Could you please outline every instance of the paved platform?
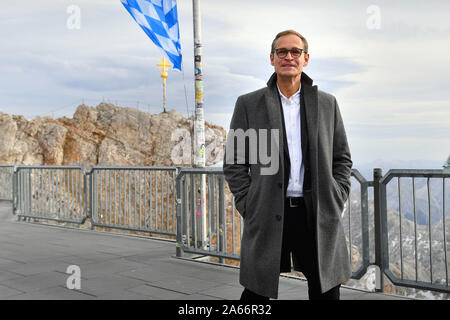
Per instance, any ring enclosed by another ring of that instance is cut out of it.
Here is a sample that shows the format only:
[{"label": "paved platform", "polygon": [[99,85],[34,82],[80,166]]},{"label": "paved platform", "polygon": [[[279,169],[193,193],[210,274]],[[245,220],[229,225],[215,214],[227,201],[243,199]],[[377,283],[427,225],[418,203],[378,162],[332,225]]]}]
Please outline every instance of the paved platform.
[{"label": "paved platform", "polygon": [[[0,200],[0,299],[48,299],[52,300],[95,299],[107,300],[111,299],[168,300],[238,300],[243,289],[238,281],[240,269],[175,257],[175,243],[171,241],[132,236],[113,233],[45,225],[19,221],[11,214],[11,203]],[[280,276],[279,300],[307,300],[307,281]],[[341,293],[341,300],[402,300],[407,298],[397,296],[369,292],[343,287]],[[72,275],[65,273],[71,264],[80,267],[80,289],[67,289],[67,280]]]}]

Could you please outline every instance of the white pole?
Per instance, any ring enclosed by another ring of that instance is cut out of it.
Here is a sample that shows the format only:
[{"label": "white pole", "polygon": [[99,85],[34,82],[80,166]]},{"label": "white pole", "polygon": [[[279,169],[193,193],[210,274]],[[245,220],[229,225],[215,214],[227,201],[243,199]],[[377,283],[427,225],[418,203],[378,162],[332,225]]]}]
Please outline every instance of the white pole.
[{"label": "white pole", "polygon": [[[204,168],[206,163],[205,154],[205,124],[204,117],[203,94],[202,69],[201,59],[202,55],[201,48],[201,24],[199,0],[193,0],[193,8],[194,44],[194,56],[195,90],[195,109],[194,132],[194,167]],[[197,178],[195,184],[197,189],[196,196],[196,212],[197,238],[199,247],[206,249],[206,235],[207,231],[206,208],[206,187],[206,176],[202,173],[201,178]]]}]

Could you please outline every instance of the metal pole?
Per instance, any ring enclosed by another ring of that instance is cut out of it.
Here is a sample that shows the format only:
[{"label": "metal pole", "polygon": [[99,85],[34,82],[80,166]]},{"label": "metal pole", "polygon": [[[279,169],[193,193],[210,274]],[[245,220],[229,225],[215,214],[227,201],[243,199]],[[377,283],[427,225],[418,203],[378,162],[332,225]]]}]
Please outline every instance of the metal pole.
[{"label": "metal pole", "polygon": [[163,80],[163,112],[166,113],[166,80],[168,76],[167,70],[172,66],[169,62],[169,61],[165,59],[165,57],[162,58],[157,65],[158,66],[160,67],[161,71],[161,77]]},{"label": "metal pole", "polygon": [[163,78],[163,111],[164,113],[168,112],[166,110],[166,78]]},{"label": "metal pole", "polygon": [[[204,117],[203,94],[202,69],[201,60],[201,29],[200,6],[200,0],[193,0],[193,16],[194,38],[194,59],[195,81],[195,109],[194,132],[194,167],[203,168],[206,162],[205,157],[205,124]],[[197,238],[200,242],[199,247],[203,247],[206,248],[206,232],[207,228],[206,217],[206,178],[203,173],[200,177],[196,174],[196,180],[199,179],[198,183],[194,183],[198,189],[195,193],[197,197],[195,204],[195,213],[198,233]]]},{"label": "metal pole", "polygon": [[381,215],[381,207],[380,184],[380,180],[382,177],[382,169],[378,168],[374,168],[373,172],[374,186],[374,220],[375,234],[375,263],[379,270],[377,270],[377,287],[375,291],[384,292],[384,271],[382,249],[383,244],[381,240],[382,240]]}]

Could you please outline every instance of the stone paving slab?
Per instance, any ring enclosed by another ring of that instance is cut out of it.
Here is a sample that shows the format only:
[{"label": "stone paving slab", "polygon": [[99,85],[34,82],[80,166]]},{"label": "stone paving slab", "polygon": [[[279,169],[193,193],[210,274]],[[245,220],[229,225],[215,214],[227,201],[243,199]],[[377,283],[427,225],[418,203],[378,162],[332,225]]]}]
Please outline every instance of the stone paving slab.
[{"label": "stone paving slab", "polygon": [[219,299],[234,300],[240,297],[241,294],[243,289],[241,287],[223,284],[222,284],[211,288],[210,288],[200,291],[199,293]]},{"label": "stone paving slab", "polygon": [[21,291],[17,289],[11,288],[7,286],[0,284],[0,299],[4,299],[8,297],[15,296],[16,296],[26,293],[23,291]]},{"label": "stone paving slab", "polygon": [[147,296],[149,299],[164,300],[180,300],[178,299],[185,300],[190,294],[177,290],[173,290],[163,287],[146,283],[131,289],[129,291]]},{"label": "stone paving slab", "polygon": [[15,273],[2,270],[1,272],[0,270],[0,282],[6,280],[17,278],[20,278],[24,276]]},{"label": "stone paving slab", "polygon": [[25,293],[18,295],[11,295],[5,298],[5,300],[90,300],[96,298],[96,297],[88,295],[80,291],[76,290],[69,290],[62,286],[53,287],[36,291],[25,292]]},{"label": "stone paving slab", "polygon": [[[243,288],[239,283],[239,268],[230,267],[175,257],[175,243],[172,241],[106,232],[63,227],[18,221],[11,213],[11,203],[0,201],[0,299],[27,300],[80,300],[112,300],[235,300],[239,298]],[[279,300],[307,299],[307,283],[303,280],[280,276]],[[351,300],[371,300],[406,299],[402,297],[368,292],[342,287],[341,298]],[[81,288],[72,290],[65,286],[70,275],[65,272],[70,265],[80,266],[81,278]]]}]

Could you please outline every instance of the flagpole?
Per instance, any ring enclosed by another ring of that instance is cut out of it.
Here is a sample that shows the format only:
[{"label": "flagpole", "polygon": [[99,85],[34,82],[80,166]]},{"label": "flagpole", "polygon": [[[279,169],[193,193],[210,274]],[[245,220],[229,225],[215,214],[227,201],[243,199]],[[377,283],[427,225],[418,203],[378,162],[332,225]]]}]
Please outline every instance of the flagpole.
[{"label": "flagpole", "polygon": [[[200,168],[204,168],[206,163],[205,154],[205,125],[204,116],[203,93],[202,71],[201,56],[202,58],[201,31],[200,2],[199,0],[193,0],[194,53],[195,95],[195,107],[194,130],[194,167]],[[206,249],[206,232],[207,228],[206,215],[206,187],[206,177],[203,173],[200,177],[196,175],[196,214],[197,238],[200,242],[198,245],[202,248]]]}]

